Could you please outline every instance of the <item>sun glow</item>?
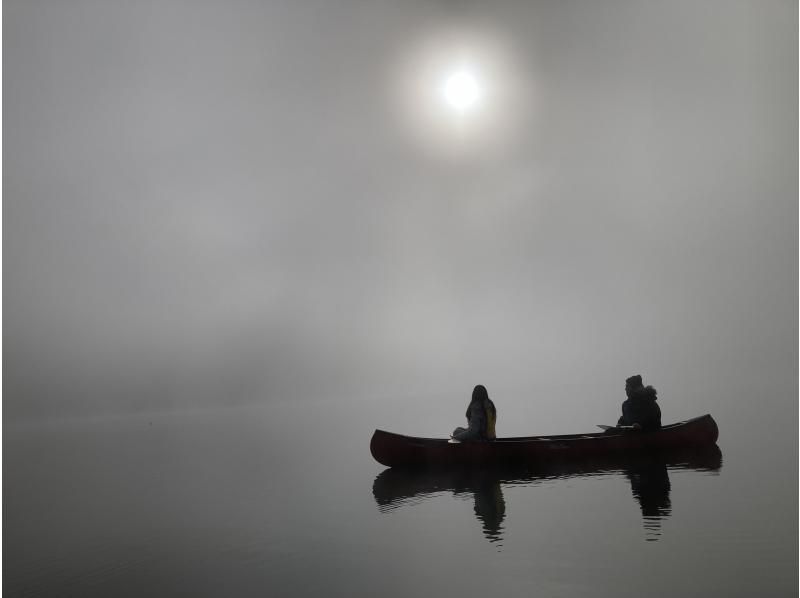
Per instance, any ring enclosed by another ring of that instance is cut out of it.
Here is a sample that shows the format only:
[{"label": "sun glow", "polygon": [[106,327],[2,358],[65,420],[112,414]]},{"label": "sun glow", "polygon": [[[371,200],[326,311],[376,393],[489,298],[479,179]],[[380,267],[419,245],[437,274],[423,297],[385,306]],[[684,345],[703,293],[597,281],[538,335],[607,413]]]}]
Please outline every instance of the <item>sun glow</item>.
[{"label": "sun glow", "polygon": [[403,119],[401,126],[421,143],[421,147],[440,157],[486,156],[513,140],[519,118],[529,112],[530,105],[524,92],[527,84],[514,67],[513,55],[504,36],[490,32],[460,28],[445,30],[434,30],[409,43],[408,53],[400,56],[397,70],[393,71],[397,86],[391,87],[392,99]]}]

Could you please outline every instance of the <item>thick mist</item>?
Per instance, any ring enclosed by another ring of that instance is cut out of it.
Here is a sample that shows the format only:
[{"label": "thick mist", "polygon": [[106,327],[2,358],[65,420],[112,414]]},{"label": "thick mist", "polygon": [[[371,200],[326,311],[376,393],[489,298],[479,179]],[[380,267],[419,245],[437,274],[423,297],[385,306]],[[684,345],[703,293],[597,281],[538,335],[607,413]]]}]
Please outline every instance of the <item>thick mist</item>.
[{"label": "thick mist", "polygon": [[[4,2],[3,361],[4,417],[14,419],[345,397],[374,401],[408,397],[448,397],[459,415],[473,385],[483,382],[507,417],[524,408],[539,415],[535,433],[580,411],[589,423],[617,409],[626,377],[637,372],[671,398],[665,421],[758,401],[767,419],[797,421],[797,5],[779,0],[650,2],[626,1],[464,3],[11,1]],[[398,74],[424,41],[452,27],[501,39],[514,83],[510,126],[457,152],[441,153],[412,131],[395,94]]]}]

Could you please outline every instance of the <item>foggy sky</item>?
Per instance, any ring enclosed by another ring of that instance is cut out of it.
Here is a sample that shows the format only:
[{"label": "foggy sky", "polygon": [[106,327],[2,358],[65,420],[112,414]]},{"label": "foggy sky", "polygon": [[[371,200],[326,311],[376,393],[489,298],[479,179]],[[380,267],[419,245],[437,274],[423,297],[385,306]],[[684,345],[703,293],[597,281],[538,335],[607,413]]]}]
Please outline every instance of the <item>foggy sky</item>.
[{"label": "foggy sky", "polygon": [[[691,389],[719,400],[733,387],[790,388],[785,407],[797,410],[797,5],[789,0],[458,2],[13,0],[4,2],[3,363],[4,416],[13,418],[326,397],[380,398],[468,391],[480,381],[496,396],[527,396],[574,410],[597,392],[621,394],[624,377],[638,372],[654,383],[672,380],[673,395]],[[398,96],[398,78],[424,45],[453,30],[502,42],[509,105],[504,126],[449,153],[438,151],[407,119],[417,109]]]}]

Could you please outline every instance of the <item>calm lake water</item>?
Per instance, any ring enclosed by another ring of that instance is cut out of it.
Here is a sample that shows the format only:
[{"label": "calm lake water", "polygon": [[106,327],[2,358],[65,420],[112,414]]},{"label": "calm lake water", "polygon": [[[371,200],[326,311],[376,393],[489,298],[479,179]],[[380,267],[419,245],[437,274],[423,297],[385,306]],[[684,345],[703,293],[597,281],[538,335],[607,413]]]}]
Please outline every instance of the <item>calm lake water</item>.
[{"label": "calm lake water", "polygon": [[[739,413],[714,413],[720,427],[719,451],[703,456],[546,473],[401,474],[372,461],[367,445],[374,427],[429,436],[429,428],[413,424],[420,411],[395,404],[341,403],[331,401],[9,424],[4,425],[4,595],[14,596],[483,596],[491,595],[567,597],[684,596],[795,596],[798,589],[796,422],[754,422]],[[436,421],[453,405],[440,405],[431,416]],[[536,427],[530,433],[578,432],[591,430],[547,430]],[[463,408],[459,405],[451,425],[460,425]],[[501,433],[504,405],[498,400]]]}]

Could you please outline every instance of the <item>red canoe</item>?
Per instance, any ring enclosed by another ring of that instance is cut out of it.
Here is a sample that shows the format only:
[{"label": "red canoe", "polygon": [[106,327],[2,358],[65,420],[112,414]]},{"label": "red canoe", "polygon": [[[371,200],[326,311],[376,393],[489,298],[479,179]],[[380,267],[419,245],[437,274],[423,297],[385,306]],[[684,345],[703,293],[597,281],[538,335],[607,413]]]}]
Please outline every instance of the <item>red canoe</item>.
[{"label": "red canoe", "polygon": [[713,445],[718,437],[718,427],[711,415],[707,415],[664,426],[655,432],[627,431],[614,431],[597,433],[562,435],[500,438],[487,442],[452,442],[446,439],[419,438],[378,430],[374,432],[370,445],[371,454],[379,463],[390,467],[467,465],[480,464],[493,465],[517,462],[539,463],[560,459],[589,458],[624,451],[683,449]]}]

